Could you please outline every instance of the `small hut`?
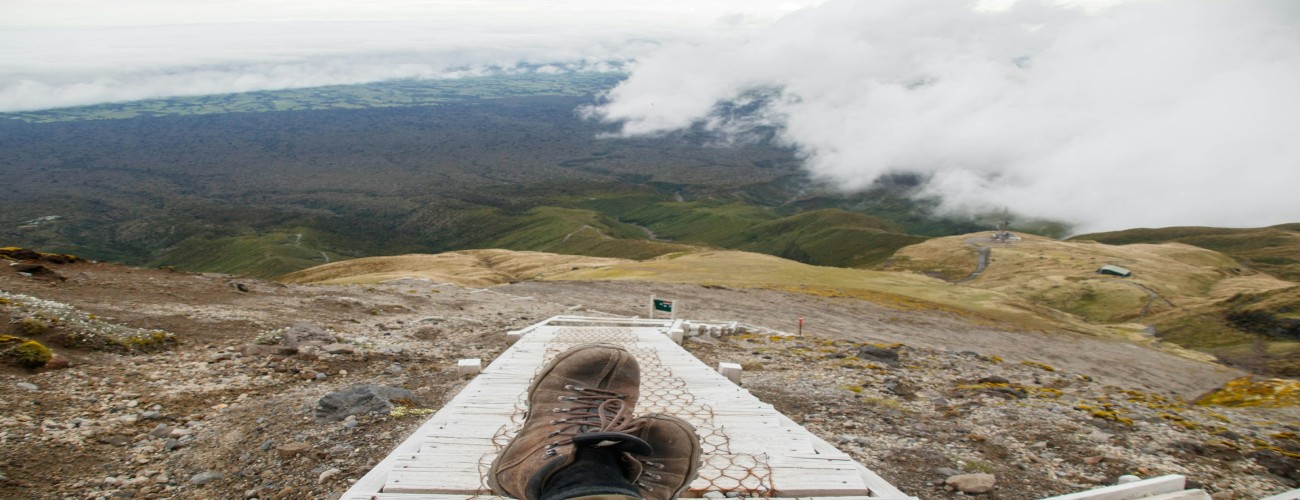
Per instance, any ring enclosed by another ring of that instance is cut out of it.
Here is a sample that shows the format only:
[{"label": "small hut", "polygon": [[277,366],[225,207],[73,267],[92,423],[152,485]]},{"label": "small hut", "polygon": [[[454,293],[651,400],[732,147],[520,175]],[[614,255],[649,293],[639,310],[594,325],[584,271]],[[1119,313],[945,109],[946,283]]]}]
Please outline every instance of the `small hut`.
[{"label": "small hut", "polygon": [[1128,269],[1118,266],[1108,264],[1103,266],[1097,270],[1097,273],[1117,276],[1122,277],[1130,277],[1132,273]]}]

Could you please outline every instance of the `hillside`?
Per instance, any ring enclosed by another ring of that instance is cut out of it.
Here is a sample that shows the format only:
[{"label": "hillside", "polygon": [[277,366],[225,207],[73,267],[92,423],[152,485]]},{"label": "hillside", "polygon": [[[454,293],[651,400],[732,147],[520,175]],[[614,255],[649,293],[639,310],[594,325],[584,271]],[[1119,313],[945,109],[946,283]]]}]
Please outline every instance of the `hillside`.
[{"label": "hillside", "polygon": [[487,286],[538,279],[583,268],[602,267],[622,263],[625,259],[600,258],[532,252],[522,252],[503,250],[472,250],[430,255],[412,255],[362,258],[319,266],[289,274],[280,278],[282,282],[312,284],[375,284],[404,278],[429,280],[466,286]]},{"label": "hillside", "polygon": [[[822,283],[843,269],[808,266],[758,254],[712,252],[573,270],[573,258],[488,250],[433,257],[467,262],[427,266],[496,282],[568,269],[571,275],[605,272],[610,281],[523,281],[487,287],[467,287],[416,278],[361,285],[297,285],[223,275],[131,268],[112,264],[40,262],[46,271],[28,276],[0,265],[0,335],[29,335],[50,346],[60,362],[31,371],[0,363],[0,429],[0,498],[72,497],[325,498],[347,487],[465,385],[454,369],[457,358],[492,359],[505,348],[503,334],[556,314],[645,315],[649,294],[679,300],[684,318],[745,323],[748,333],[688,341],[687,349],[711,365],[723,360],[744,363],[746,388],[910,494],[925,498],[964,498],[941,485],[953,471],[996,474],[998,498],[1038,498],[1112,483],[1119,474],[1185,474],[1222,498],[1251,498],[1296,487],[1300,445],[1287,425],[1298,417],[1295,406],[1199,406],[1190,401],[1241,375],[1238,371],[1107,338],[1061,331],[1037,332],[892,294],[940,286],[961,297],[999,297],[996,291],[957,288],[923,276],[858,271],[842,281]],[[384,408],[339,420],[316,417],[319,401],[328,393],[371,384],[411,390],[402,410]],[[76,335],[89,325],[101,331],[159,331],[171,334],[174,342],[134,351],[107,350]],[[709,285],[669,283],[682,278],[676,267],[712,268]],[[861,278],[888,291],[829,294],[817,286],[851,287]],[[804,291],[748,286],[793,277],[806,281]],[[303,333],[329,336],[336,344],[301,341]],[[793,335],[797,316],[807,319],[802,338]],[[661,281],[628,280],[633,272]]]},{"label": "hillside", "polygon": [[[1296,308],[1295,291],[1299,284],[1246,268],[1228,255],[1181,243],[1110,245],[1080,240],[1061,241],[1025,235],[1022,240],[1009,244],[992,243],[986,237],[968,236],[938,238],[900,250],[887,268],[932,274],[970,288],[995,291],[1073,315],[1093,325],[1134,333],[1149,327],[1157,338],[1212,354],[1230,363],[1275,374],[1293,375],[1300,373],[1299,338],[1293,335],[1277,335],[1260,328],[1250,332],[1234,325],[1233,316],[1253,304],[1253,310],[1284,314]],[[1125,278],[1100,274],[1096,270],[1107,263],[1132,270],[1133,276]],[[987,269],[974,276],[980,247],[991,251]]]},{"label": "hillside", "polygon": [[1258,228],[1243,229],[1200,227],[1174,227],[1154,229],[1132,229],[1121,231],[1079,235],[1071,238],[1075,240],[1087,240],[1116,245],[1174,242],[1183,243],[1224,253],[1251,267],[1284,279],[1300,282],[1300,223]]}]

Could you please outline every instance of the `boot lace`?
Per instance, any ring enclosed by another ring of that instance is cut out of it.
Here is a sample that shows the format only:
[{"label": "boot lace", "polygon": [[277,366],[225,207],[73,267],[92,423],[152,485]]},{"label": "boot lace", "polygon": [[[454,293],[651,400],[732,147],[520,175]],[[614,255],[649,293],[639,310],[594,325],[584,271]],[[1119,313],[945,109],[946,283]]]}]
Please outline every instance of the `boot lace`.
[{"label": "boot lace", "polygon": [[546,445],[545,456],[549,458],[557,455],[555,448],[572,443],[572,438],[582,433],[597,432],[607,432],[633,434],[640,430],[641,421],[633,417],[633,410],[623,399],[626,395],[613,391],[566,384],[565,389],[572,391],[577,395],[569,396],[560,396],[559,400],[573,402],[572,406],[565,408],[554,408],[553,412],[566,414],[565,417],[551,420],[550,425],[564,424],[547,435],[548,438],[559,437],[564,438]]}]

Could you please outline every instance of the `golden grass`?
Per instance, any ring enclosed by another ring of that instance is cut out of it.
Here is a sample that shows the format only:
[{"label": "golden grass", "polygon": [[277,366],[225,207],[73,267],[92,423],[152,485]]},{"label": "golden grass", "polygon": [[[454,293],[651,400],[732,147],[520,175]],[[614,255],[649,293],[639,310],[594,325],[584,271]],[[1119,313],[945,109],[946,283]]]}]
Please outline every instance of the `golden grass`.
[{"label": "golden grass", "polygon": [[[972,272],[976,267],[975,245],[991,247],[990,265],[980,276],[962,285],[999,292],[1073,314],[1095,324],[1114,324],[1209,305],[1246,291],[1256,292],[1286,288],[1296,284],[1264,274],[1242,269],[1234,260],[1220,253],[1180,243],[1142,244],[1115,246],[1086,241],[1063,241],[1023,234],[1023,240],[1010,245],[989,243],[986,239],[966,235],[934,239],[899,250],[892,268],[920,272],[940,272],[947,276]],[[1099,274],[1096,270],[1107,263],[1133,270],[1133,277],[1123,278]],[[965,269],[964,273],[954,273],[954,269]]]},{"label": "golden grass", "polygon": [[433,255],[417,254],[386,257],[372,257],[342,261],[306,269],[280,277],[281,281],[306,284],[375,284],[403,278],[429,279],[438,282],[452,283],[463,286],[487,286],[512,282],[540,279],[553,274],[594,267],[600,267],[629,262],[624,259],[565,255],[537,252],[489,249],[451,252]]}]

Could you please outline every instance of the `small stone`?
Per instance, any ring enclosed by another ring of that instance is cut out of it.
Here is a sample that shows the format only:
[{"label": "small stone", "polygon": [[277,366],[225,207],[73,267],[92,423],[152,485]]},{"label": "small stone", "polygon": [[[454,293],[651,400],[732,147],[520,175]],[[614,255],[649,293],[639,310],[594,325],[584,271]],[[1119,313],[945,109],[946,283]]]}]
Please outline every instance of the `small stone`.
[{"label": "small stone", "polygon": [[168,438],[163,445],[163,450],[170,451],[183,447],[185,444],[179,440],[175,438]]},{"label": "small stone", "polygon": [[285,458],[291,458],[309,451],[313,448],[309,443],[299,442],[293,442],[275,448],[280,457]]},{"label": "small stone", "polygon": [[233,359],[235,357],[235,353],[231,352],[223,352],[210,356],[208,359],[208,363],[215,363],[219,362]]},{"label": "small stone", "polygon": [[952,468],[944,467],[940,467],[933,470],[933,472],[937,475],[948,477],[949,476],[956,476],[961,474],[961,471]]},{"label": "small stone", "polygon": [[986,376],[978,380],[978,383],[985,384],[1008,384],[1011,382],[1009,380],[1003,377],[999,376]]},{"label": "small stone", "polygon": [[36,391],[40,390],[39,386],[31,383],[25,382],[20,382],[15,385],[19,388],[30,391]]},{"label": "small stone", "polygon": [[1104,456],[1090,456],[1083,459],[1086,464],[1091,465],[1095,465],[1100,463],[1104,460]]},{"label": "small stone", "polygon": [[189,481],[190,484],[201,485],[224,478],[224,473],[213,471],[207,471],[205,472],[199,473],[191,477]]},{"label": "small stone", "polygon": [[945,481],[945,485],[949,486],[965,494],[977,494],[986,493],[992,490],[996,482],[995,476],[991,474],[978,473],[976,474],[964,474],[948,477]]},{"label": "small stone", "polygon": [[149,436],[160,439],[169,437],[173,429],[165,424],[160,424],[149,432]]},{"label": "small stone", "polygon": [[316,372],[314,376],[314,380],[319,381],[324,380],[327,378],[327,374],[326,374],[322,372]]},{"label": "small stone", "polygon": [[130,444],[131,440],[127,436],[117,435],[112,435],[108,436],[104,436],[97,439],[99,443],[117,446],[125,446]]},{"label": "small stone", "polygon": [[319,476],[317,480],[321,483],[325,482],[336,475],[340,474],[342,471],[337,468],[332,468],[322,472]]},{"label": "small stone", "polygon": [[162,413],[158,411],[144,411],[140,416],[141,419],[148,420],[158,419],[162,417]]},{"label": "small stone", "polygon": [[343,427],[346,429],[353,429],[357,427],[358,426],[358,422],[354,420],[344,421]]},{"label": "small stone", "polygon": [[274,445],[274,441],[272,439],[268,439],[262,443],[259,447],[261,451],[267,451],[271,449]]},{"label": "small stone", "polygon": [[1126,484],[1141,481],[1140,477],[1133,475],[1122,475],[1117,479],[1116,484]]}]

